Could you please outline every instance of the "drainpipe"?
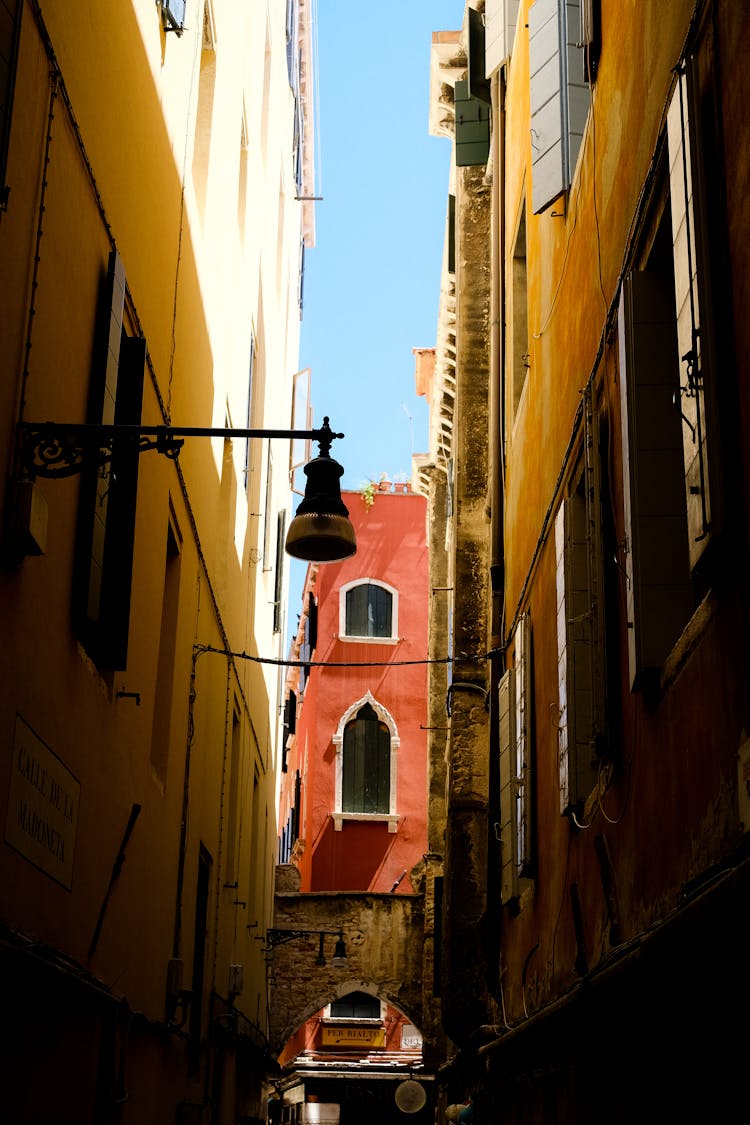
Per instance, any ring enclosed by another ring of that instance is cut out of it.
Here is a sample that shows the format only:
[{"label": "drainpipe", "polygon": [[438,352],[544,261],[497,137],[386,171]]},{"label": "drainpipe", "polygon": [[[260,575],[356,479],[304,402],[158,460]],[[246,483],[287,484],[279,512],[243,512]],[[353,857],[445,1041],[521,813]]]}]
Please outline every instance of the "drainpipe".
[{"label": "drainpipe", "polygon": [[[493,134],[493,171],[491,229],[491,269],[489,425],[490,456],[489,491],[488,498],[490,510],[490,573],[492,593],[491,650],[500,649],[504,642],[504,475],[505,394],[504,317],[505,295],[504,148],[505,140],[504,84],[503,71],[498,71],[491,79]],[[492,668],[498,673],[503,669],[494,661]]]},{"label": "drainpipe", "polygon": [[[492,193],[490,239],[490,267],[488,437],[489,444],[488,503],[490,524],[489,571],[491,595],[488,646],[489,652],[495,654],[489,661],[489,745],[496,746],[498,737],[497,688],[505,668],[504,651],[505,628],[504,611],[504,404],[505,397],[504,328],[505,287],[504,156],[505,129],[503,73],[501,69],[491,77],[492,131]],[[502,860],[497,835],[500,801],[499,761],[496,754],[490,754],[488,763],[487,878],[488,889],[500,885]],[[491,978],[498,973],[498,937],[501,926],[501,914],[498,896],[487,893],[487,938],[485,948],[488,988],[492,991]]]}]

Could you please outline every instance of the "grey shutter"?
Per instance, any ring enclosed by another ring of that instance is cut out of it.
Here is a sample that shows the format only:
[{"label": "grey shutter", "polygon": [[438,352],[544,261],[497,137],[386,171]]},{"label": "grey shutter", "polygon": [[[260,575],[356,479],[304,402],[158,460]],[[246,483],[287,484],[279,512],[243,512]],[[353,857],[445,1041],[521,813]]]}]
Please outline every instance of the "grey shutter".
[{"label": "grey shutter", "polygon": [[506,903],[517,897],[518,891],[517,874],[517,860],[515,844],[515,795],[513,757],[516,739],[515,722],[516,713],[515,700],[515,670],[511,668],[505,672],[498,686],[499,752],[500,786],[499,802],[500,811],[501,873],[501,902]]},{"label": "grey shutter", "polygon": [[586,522],[586,506],[578,493],[563,501],[556,520],[555,533],[557,573],[557,596],[559,719],[558,739],[560,796],[560,812],[565,814],[580,806],[597,783],[596,761],[594,663],[591,592],[589,574],[589,544]]},{"label": "grey shutter", "polygon": [[560,46],[561,38],[558,0],[537,0],[528,11],[532,166],[532,209],[535,214],[543,211],[567,188],[563,120],[562,64]]},{"label": "grey shutter", "polygon": [[657,673],[691,613],[692,597],[688,565],[681,417],[673,399],[678,380],[673,296],[661,276],[645,272],[632,272],[624,281],[619,316],[620,375],[626,547],[627,601],[630,687],[634,690],[642,686],[644,677]]},{"label": "grey shutter", "polygon": [[565,46],[563,80],[566,103],[566,167],[567,187],[572,181],[579,153],[590,105],[590,94],[585,75],[585,59],[583,47],[580,40],[581,9],[579,0],[567,0],[563,9],[563,29]]},{"label": "grey shutter", "polygon": [[536,0],[529,11],[529,45],[532,166],[532,210],[539,214],[570,186],[583,135],[590,99],[583,72],[583,55],[578,40],[580,25],[580,0]]},{"label": "grey shutter", "polygon": [[456,166],[472,166],[486,164],[489,154],[490,132],[489,124],[490,108],[485,102],[470,95],[468,80],[456,80],[454,92],[455,124],[455,152]]},{"label": "grey shutter", "polygon": [[286,510],[282,508],[277,515],[277,535],[274,586],[273,621],[273,633],[280,632],[282,617],[282,601],[284,566],[284,547],[286,531]]},{"label": "grey shutter", "polygon": [[490,83],[485,73],[485,31],[484,16],[474,8],[469,8],[467,12],[468,16],[468,76],[469,92],[471,96],[489,104],[491,100]]},{"label": "grey shutter", "polygon": [[511,56],[520,5],[520,0],[486,0],[485,9],[485,70],[488,77]]}]

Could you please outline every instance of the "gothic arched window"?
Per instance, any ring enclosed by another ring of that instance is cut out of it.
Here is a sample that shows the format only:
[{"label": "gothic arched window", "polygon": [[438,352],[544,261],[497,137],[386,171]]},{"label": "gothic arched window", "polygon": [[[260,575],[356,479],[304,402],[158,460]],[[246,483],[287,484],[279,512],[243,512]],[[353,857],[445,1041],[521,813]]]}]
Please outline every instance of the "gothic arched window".
[{"label": "gothic arched window", "polygon": [[367,702],[345,726],[343,742],[342,812],[388,813],[390,809],[390,774],[391,738],[389,729],[380,719],[371,705]]}]

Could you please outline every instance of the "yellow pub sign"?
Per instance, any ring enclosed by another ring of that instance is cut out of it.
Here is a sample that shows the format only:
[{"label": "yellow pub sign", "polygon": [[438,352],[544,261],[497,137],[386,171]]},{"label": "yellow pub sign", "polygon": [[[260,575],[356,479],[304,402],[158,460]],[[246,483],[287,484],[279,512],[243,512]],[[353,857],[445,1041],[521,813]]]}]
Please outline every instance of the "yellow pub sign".
[{"label": "yellow pub sign", "polygon": [[359,1047],[363,1046],[376,1048],[385,1046],[385,1029],[381,1027],[352,1027],[324,1026],[322,1030],[321,1046],[349,1047]]}]

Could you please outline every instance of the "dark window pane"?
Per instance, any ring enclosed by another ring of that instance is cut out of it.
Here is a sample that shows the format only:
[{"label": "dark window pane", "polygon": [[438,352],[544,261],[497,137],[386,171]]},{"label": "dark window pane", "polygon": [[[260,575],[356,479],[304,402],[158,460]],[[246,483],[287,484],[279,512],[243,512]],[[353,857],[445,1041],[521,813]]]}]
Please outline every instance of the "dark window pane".
[{"label": "dark window pane", "polygon": [[385,724],[380,721],[372,707],[367,703],[359,712],[356,719],[347,724],[344,733],[343,762],[342,810],[346,812],[387,813],[390,809],[390,734]]},{"label": "dark window pane", "polygon": [[389,591],[378,585],[363,583],[346,592],[346,636],[388,637],[392,636],[392,596]]},{"label": "dark window pane", "polygon": [[341,1018],[380,1019],[380,1002],[377,998],[361,992],[353,992],[331,1003],[330,1014],[332,1018]]}]

